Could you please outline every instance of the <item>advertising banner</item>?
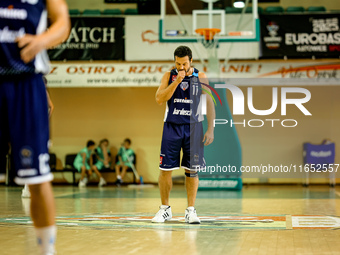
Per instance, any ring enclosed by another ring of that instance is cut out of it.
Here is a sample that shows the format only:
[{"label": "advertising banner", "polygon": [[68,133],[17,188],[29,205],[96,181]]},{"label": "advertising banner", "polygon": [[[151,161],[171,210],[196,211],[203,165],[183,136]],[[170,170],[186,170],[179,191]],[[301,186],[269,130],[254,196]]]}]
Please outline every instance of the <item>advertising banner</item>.
[{"label": "advertising banner", "polygon": [[71,23],[72,27],[68,39],[63,43],[49,50],[48,53],[51,60],[124,60],[124,43],[123,34],[124,18],[100,17],[71,17]]},{"label": "advertising banner", "polygon": [[339,19],[339,14],[285,14],[283,15],[260,15],[261,31],[261,56],[268,58],[290,57],[301,58],[321,57],[338,58],[340,53],[340,42]]},{"label": "advertising banner", "polygon": [[[70,62],[66,63],[53,62],[50,73],[47,77],[49,87],[117,87],[132,86],[136,87],[159,86],[161,80],[165,72],[171,70],[174,66],[173,62],[135,63],[100,62],[92,63],[74,63]],[[281,61],[271,62],[251,61],[247,62],[243,61],[234,61],[225,66],[221,65],[219,78],[227,79],[231,84],[243,86],[255,85],[272,85],[276,84],[283,85],[329,85],[340,85],[340,61],[334,61],[330,62],[324,61]],[[206,72],[209,78],[217,78],[209,76],[209,71],[202,67],[200,63],[194,63],[194,66],[199,70]]]}]

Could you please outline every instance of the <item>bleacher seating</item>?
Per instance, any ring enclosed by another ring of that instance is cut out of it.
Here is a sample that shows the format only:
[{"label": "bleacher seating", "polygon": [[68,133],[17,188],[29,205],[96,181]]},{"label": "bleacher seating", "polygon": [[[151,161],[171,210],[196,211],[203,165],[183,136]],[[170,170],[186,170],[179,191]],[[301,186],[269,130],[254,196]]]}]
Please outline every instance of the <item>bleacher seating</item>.
[{"label": "bleacher seating", "polygon": [[[249,6],[247,7],[245,12],[248,13],[252,13],[252,7]],[[263,9],[264,8],[258,7],[258,14],[262,14],[264,12]]]},{"label": "bleacher seating", "polygon": [[69,9],[69,15],[79,15],[82,13],[77,9]]},{"label": "bleacher seating", "polygon": [[138,15],[138,10],[137,9],[133,9],[129,8],[125,10],[124,13],[126,15]]},{"label": "bleacher seating", "polygon": [[[105,168],[100,170],[100,173],[115,173],[115,168],[113,169],[109,168]],[[92,155],[93,164],[95,164],[97,162],[97,158],[95,154]],[[132,163],[136,166],[136,154],[133,154],[133,158],[134,158]],[[133,174],[133,183],[136,183],[136,176]],[[115,160],[115,164],[117,163],[119,159],[118,160],[118,155],[116,155]],[[133,171],[130,167],[129,169],[128,167],[127,172],[131,172],[133,173]]]},{"label": "bleacher seating", "polygon": [[[292,13],[313,12],[327,12],[326,8],[323,6],[311,6],[306,9],[301,6],[288,6],[285,11],[282,6],[268,6],[265,10],[258,6],[258,13],[260,14],[267,13],[265,14],[286,13]],[[96,9],[85,9],[82,14],[78,9],[70,9],[69,14],[73,16],[81,15],[85,16],[118,15],[123,15],[121,14],[130,15],[139,15],[138,9],[134,9],[130,8],[126,9],[123,14],[122,10],[116,8],[114,9],[106,9],[101,12],[100,10]],[[237,13],[242,13],[242,8],[226,7],[224,12],[228,14]],[[252,7],[248,6],[245,11],[245,13],[252,13]],[[114,3],[122,3],[128,0],[113,0]],[[332,12],[340,12],[340,10],[332,10]]]},{"label": "bleacher seating", "polygon": [[[72,183],[75,187],[77,185],[76,174],[79,172],[74,168],[73,163],[77,155],[78,154],[67,154],[65,157],[65,167],[62,169],[56,169],[57,162],[57,158],[55,153],[50,153],[50,159],[49,163],[51,170],[52,173],[63,173],[68,172],[72,173]],[[99,171],[102,173],[115,173],[115,169],[106,168]],[[133,164],[136,165],[136,156],[134,153],[134,157]],[[95,155],[93,155],[93,163],[95,163],[97,159]],[[136,178],[134,174],[133,175],[133,183],[136,183]],[[116,155],[115,159],[115,163],[119,162],[118,161],[118,155]],[[133,174],[133,170],[131,168],[127,169],[127,172],[132,172]]]},{"label": "bleacher seating", "polygon": [[72,172],[73,178],[73,185],[76,185],[76,182],[75,175],[78,171],[74,168],[73,164],[75,157],[76,159],[77,154],[67,154],[65,157],[65,168],[62,170],[68,172]]},{"label": "bleacher seating", "polygon": [[104,15],[121,15],[122,13],[123,12],[119,9],[106,9],[101,13]]},{"label": "bleacher seating", "polygon": [[307,8],[307,11],[310,12],[326,12],[326,8],[323,6],[311,6]]},{"label": "bleacher seating", "polygon": [[225,13],[241,13],[242,12],[242,8],[227,7],[225,9]]},{"label": "bleacher seating", "polygon": [[305,11],[304,7],[300,6],[289,6],[288,8],[287,6],[286,12],[289,13],[303,12]]},{"label": "bleacher seating", "polygon": [[99,16],[101,15],[101,11],[97,9],[86,9],[84,10],[82,15],[85,16]]},{"label": "bleacher seating", "polygon": [[76,185],[75,175],[77,172],[77,171],[73,166],[73,162],[77,154],[70,154],[66,155],[65,162],[65,168],[63,169],[59,169],[59,171],[56,167],[57,163],[57,159],[56,154],[52,153],[49,153],[50,158],[49,161],[49,165],[52,173],[56,173],[71,172],[72,174],[73,181],[72,184],[75,185]]},{"label": "bleacher seating", "polygon": [[278,13],[283,13],[284,11],[283,7],[279,6],[269,6],[265,9],[265,13],[271,14]]},{"label": "bleacher seating", "polygon": [[129,3],[137,3],[142,1],[140,0],[104,0],[105,3],[122,4]]}]

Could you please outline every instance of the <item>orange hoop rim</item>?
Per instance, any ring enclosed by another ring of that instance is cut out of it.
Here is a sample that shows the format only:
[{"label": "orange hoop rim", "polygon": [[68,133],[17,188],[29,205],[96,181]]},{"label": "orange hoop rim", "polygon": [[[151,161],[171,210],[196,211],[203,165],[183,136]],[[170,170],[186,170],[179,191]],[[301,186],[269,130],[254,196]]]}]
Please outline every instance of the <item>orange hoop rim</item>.
[{"label": "orange hoop rim", "polygon": [[205,40],[208,41],[212,40],[216,34],[220,33],[221,31],[221,29],[215,28],[200,28],[195,30],[196,33],[202,35],[200,36],[204,36]]}]

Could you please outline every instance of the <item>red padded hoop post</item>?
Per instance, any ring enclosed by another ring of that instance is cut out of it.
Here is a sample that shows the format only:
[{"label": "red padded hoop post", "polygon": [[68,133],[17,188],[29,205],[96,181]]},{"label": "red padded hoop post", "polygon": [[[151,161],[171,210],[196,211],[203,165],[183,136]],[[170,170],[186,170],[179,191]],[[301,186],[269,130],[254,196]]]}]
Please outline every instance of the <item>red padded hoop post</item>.
[{"label": "red padded hoop post", "polygon": [[201,35],[202,37],[203,35],[206,41],[210,41],[214,38],[215,34],[220,33],[221,30],[217,28],[200,28],[195,30],[196,33]]}]

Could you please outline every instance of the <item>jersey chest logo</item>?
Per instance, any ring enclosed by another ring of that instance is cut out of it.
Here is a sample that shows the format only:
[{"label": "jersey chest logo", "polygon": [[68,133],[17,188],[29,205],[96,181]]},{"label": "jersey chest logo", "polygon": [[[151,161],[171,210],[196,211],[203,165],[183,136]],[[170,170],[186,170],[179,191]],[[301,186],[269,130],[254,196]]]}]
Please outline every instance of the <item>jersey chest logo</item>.
[{"label": "jersey chest logo", "polygon": [[182,84],[181,82],[180,86],[183,91],[186,91],[187,90],[189,86],[188,82],[183,82],[182,80]]}]

